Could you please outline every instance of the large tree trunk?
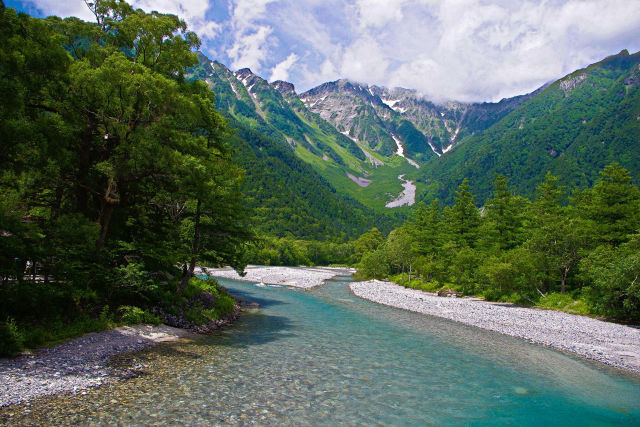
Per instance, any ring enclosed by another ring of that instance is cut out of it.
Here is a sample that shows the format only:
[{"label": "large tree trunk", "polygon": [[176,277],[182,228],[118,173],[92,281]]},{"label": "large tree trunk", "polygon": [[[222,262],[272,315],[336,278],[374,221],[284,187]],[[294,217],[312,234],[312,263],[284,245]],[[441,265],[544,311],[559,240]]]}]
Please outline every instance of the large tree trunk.
[{"label": "large tree trunk", "polygon": [[179,287],[178,294],[182,294],[188,283],[191,277],[193,277],[197,260],[197,256],[199,252],[200,232],[201,203],[201,199],[198,199],[197,204],[195,217],[194,232],[192,250],[192,257],[187,267],[186,263],[183,267],[183,274],[180,283]]},{"label": "large tree trunk", "polygon": [[566,279],[568,275],[570,268],[565,268],[563,271],[561,283],[561,294],[565,294],[566,284]]},{"label": "large tree trunk", "polygon": [[100,232],[99,238],[96,244],[96,248],[102,248],[105,243],[110,221],[112,216],[115,209],[115,205],[105,200],[99,216]]}]

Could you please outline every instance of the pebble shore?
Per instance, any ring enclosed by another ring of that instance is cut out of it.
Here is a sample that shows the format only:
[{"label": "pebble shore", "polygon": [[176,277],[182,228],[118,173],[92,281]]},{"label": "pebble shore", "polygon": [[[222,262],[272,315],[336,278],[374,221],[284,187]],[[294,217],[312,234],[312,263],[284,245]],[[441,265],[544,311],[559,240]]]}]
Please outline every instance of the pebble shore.
[{"label": "pebble shore", "polygon": [[158,343],[174,341],[194,336],[193,332],[164,325],[155,326],[139,325],[121,327],[103,332],[86,334],[81,337],[56,346],[39,350],[33,354],[28,354],[10,359],[0,359],[0,407],[27,401],[42,396],[63,392],[83,393],[86,388],[98,386],[109,381],[137,376],[145,367],[137,364],[118,368],[110,367],[108,363],[111,357],[122,353],[138,351]]},{"label": "pebble shore", "polygon": [[304,268],[255,266],[251,265],[246,267],[245,271],[246,275],[242,277],[230,268],[201,268],[196,272],[199,274],[205,274],[213,276],[273,285],[279,285],[307,289],[321,285],[324,281],[341,274],[349,275],[355,271],[354,269],[334,267],[310,267]]},{"label": "pebble shore", "polygon": [[373,281],[350,283],[350,288],[355,295],[374,302],[419,313],[440,317],[508,335],[569,352],[619,368],[640,374],[640,329],[576,315],[555,311],[521,307],[511,304],[487,302],[476,298],[456,298],[440,297],[434,294],[406,288],[393,283]]}]

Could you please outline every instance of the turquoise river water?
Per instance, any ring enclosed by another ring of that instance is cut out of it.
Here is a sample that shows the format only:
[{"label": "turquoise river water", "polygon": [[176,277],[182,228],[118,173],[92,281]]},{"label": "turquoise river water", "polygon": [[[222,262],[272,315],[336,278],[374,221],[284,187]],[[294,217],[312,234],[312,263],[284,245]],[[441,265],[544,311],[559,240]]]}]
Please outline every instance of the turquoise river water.
[{"label": "turquoise river water", "polygon": [[261,308],[247,310],[231,328],[193,342],[162,346],[135,357],[148,368],[149,374],[90,391],[84,396],[58,396],[33,403],[25,423],[60,423],[143,425],[189,424],[196,425],[510,425],[640,425],[640,377],[518,339],[433,317],[420,315],[364,301],[350,293],[346,277],[340,277],[310,291],[276,287],[258,287],[251,283],[220,279],[238,298],[258,302]]}]

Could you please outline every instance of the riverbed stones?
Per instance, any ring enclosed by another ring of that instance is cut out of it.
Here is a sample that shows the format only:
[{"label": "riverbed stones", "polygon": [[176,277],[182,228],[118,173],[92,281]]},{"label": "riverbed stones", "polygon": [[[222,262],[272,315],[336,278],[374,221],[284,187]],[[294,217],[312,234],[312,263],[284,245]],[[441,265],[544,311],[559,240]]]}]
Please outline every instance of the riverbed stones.
[{"label": "riverbed stones", "polygon": [[535,343],[544,345],[566,351],[616,367],[635,372],[640,374],[640,329],[576,315],[556,311],[522,307],[510,304],[488,302],[475,298],[443,298],[431,293],[405,288],[393,283],[374,280],[365,282],[351,282],[350,287],[355,295],[374,302],[411,311],[444,318],[523,339]]},{"label": "riverbed stones", "polygon": [[197,273],[210,275],[217,277],[228,278],[238,280],[257,282],[256,285],[264,284],[273,285],[279,285],[298,288],[309,289],[321,285],[324,281],[332,278],[338,275],[347,275],[353,273],[354,269],[344,268],[321,267],[305,268],[283,267],[268,267],[251,265],[246,267],[244,276],[241,276],[231,268],[207,268],[203,267],[198,269]]},{"label": "riverbed stones", "polygon": [[[193,336],[192,332],[163,325],[157,326],[140,325],[120,327],[113,330],[87,334],[79,338],[54,347],[42,349],[32,354],[27,354],[11,359],[0,359],[0,407],[30,400],[37,397],[63,392],[77,393],[81,390],[100,385],[120,376],[107,366],[111,357],[121,353],[138,351],[159,342],[167,342]],[[126,368],[124,374],[125,378],[127,374]]]}]

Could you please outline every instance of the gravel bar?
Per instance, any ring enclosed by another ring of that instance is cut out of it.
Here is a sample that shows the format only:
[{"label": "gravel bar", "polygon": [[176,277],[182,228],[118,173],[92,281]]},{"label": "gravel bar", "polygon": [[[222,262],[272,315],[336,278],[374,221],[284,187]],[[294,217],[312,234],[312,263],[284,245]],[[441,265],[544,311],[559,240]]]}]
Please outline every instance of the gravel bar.
[{"label": "gravel bar", "polygon": [[511,304],[489,302],[475,298],[458,298],[440,297],[434,294],[406,288],[393,283],[373,280],[365,282],[351,282],[350,288],[355,295],[374,302],[419,313],[440,317],[508,335],[569,352],[619,368],[640,374],[640,329],[576,315],[556,311],[521,307]]},{"label": "gravel bar", "polygon": [[64,392],[79,392],[90,387],[95,387],[112,380],[136,376],[145,366],[135,364],[125,368],[114,369],[108,366],[110,358],[121,353],[137,351],[161,342],[168,342],[194,336],[193,332],[164,325],[155,326],[139,325],[121,327],[103,332],[86,334],[81,337],[56,346],[41,349],[33,354],[27,354],[11,359],[0,359],[0,407],[30,400],[41,396]]},{"label": "gravel bar", "polygon": [[246,275],[242,277],[231,268],[199,268],[198,273],[219,277],[275,285],[287,286],[307,289],[321,285],[324,281],[336,276],[352,274],[355,270],[347,268],[331,267],[307,267],[303,268],[285,267],[278,267],[256,266],[251,265],[245,268]]}]

